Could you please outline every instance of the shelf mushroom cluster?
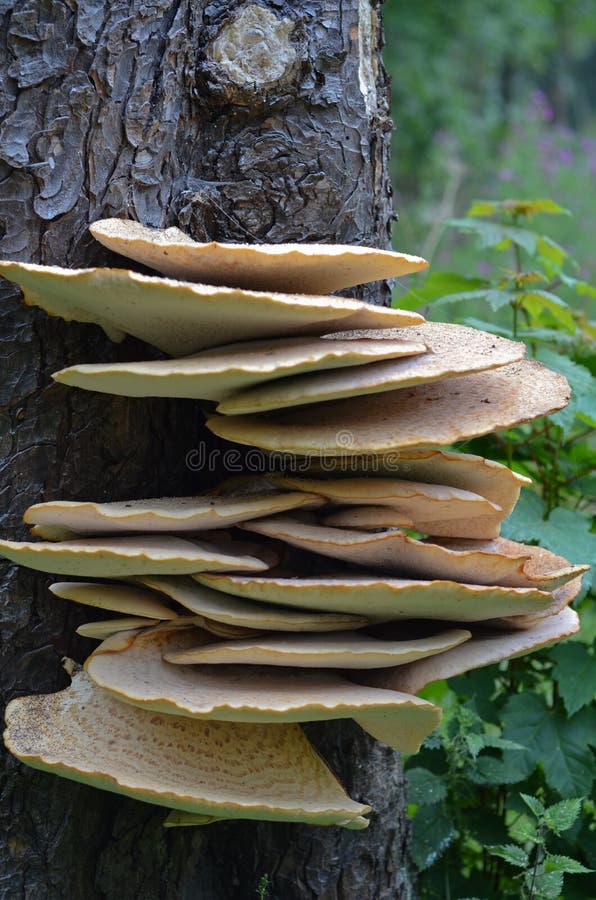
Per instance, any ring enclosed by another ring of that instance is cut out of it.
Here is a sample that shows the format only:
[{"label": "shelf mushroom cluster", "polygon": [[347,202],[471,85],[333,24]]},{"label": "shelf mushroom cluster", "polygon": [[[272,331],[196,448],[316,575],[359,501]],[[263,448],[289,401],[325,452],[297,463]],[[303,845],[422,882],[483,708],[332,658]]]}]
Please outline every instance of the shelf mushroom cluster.
[{"label": "shelf mushroom cluster", "polygon": [[[37,570],[84,580],[56,582],[50,589],[55,596],[118,614],[79,627],[79,634],[103,641],[82,667],[71,665],[72,686],[55,695],[18,698],[8,705],[5,741],[14,755],[35,767],[171,808],[168,825],[205,823],[228,818],[270,819],[364,828],[370,807],[350,799],[307,740],[298,723],[350,717],[374,737],[404,752],[414,752],[440,719],[440,709],[416,695],[427,683],[533,650],[577,631],[577,617],[570,607],[585,570],[547,551],[499,538],[501,522],[512,510],[526,479],[490,459],[435,448],[535,418],[564,407],[570,394],[565,379],[524,356],[524,345],[462,326],[426,322],[415,312],[374,307],[326,292],[423,269],[426,261],[405,254],[335,245],[199,245],[174,228],[157,232],[128,221],[108,220],[92,225],[92,233],[109,248],[163,273],[153,277],[122,269],[71,270],[11,262],[0,263],[0,274],[22,285],[26,302],[66,319],[99,324],[114,341],[132,333],[172,357],[144,362],[74,365],[55,374],[56,380],[80,388],[123,395],[199,398],[214,405],[206,425],[215,435],[262,450],[270,470],[225,482],[202,496],[102,503],[67,501],[39,502],[24,513],[33,541],[0,541],[0,554]],[[281,451],[289,466],[276,466],[267,451]]]}]

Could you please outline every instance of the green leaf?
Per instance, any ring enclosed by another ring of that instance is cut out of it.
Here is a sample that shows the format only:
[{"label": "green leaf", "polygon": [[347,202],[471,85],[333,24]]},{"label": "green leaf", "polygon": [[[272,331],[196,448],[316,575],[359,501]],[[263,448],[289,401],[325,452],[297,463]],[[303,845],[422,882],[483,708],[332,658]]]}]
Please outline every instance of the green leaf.
[{"label": "green leaf", "polygon": [[506,248],[512,243],[520,247],[533,256],[537,253],[539,242],[543,239],[533,232],[516,226],[504,225],[472,218],[447,220],[445,224],[463,231],[468,231],[473,233],[478,237],[481,248],[500,247]]},{"label": "green leaf", "polygon": [[461,292],[480,290],[487,291],[490,287],[490,283],[483,279],[466,277],[450,272],[439,271],[429,273],[424,282],[419,286],[402,296],[395,295],[392,302],[393,306],[410,309],[433,303],[444,296]]},{"label": "green leaf", "polygon": [[558,835],[572,827],[572,826],[580,815],[582,800],[581,798],[569,798],[549,806],[544,813],[544,822],[552,832]]},{"label": "green leaf", "polygon": [[426,806],[421,808],[412,821],[412,839],[410,849],[411,856],[418,869],[422,871],[428,868],[438,860],[456,837],[457,833],[453,821],[435,806]]},{"label": "green leaf", "polygon": [[559,900],[563,886],[563,872],[547,872],[541,867],[535,875],[531,872],[525,874],[524,881],[529,891],[534,891],[529,895],[532,897],[538,897],[544,900]]},{"label": "green leaf", "polygon": [[555,647],[550,654],[555,663],[553,674],[557,682],[559,691],[569,715],[573,715],[578,710],[592,702],[596,693],[596,659],[584,645],[575,642]]},{"label": "green leaf", "polygon": [[519,841],[524,843],[529,842],[535,844],[541,844],[543,842],[537,830],[535,825],[528,820],[517,823],[514,829],[512,827],[512,836]]},{"label": "green leaf", "polygon": [[596,382],[589,369],[572,361],[568,357],[547,348],[541,348],[537,354],[537,358],[543,363],[566,377],[572,387],[572,397],[569,405],[576,415],[584,417],[588,424],[596,425]]},{"label": "green leaf", "polygon": [[471,733],[464,736],[465,742],[472,757],[476,758],[481,750],[488,748],[507,750],[525,749],[520,745],[498,736],[485,733]]},{"label": "green leaf", "polygon": [[525,200],[508,199],[503,201],[475,201],[467,213],[468,216],[487,216],[502,213],[506,213],[513,216],[521,216],[530,217],[540,213],[560,215],[571,215],[570,211],[562,207],[549,198]]},{"label": "green leaf", "polygon": [[536,290],[524,291],[520,296],[520,301],[523,306],[530,314],[536,322],[542,309],[547,309],[558,322],[571,333],[575,332],[576,326],[575,319],[567,303],[556,295],[548,291],[537,289]]},{"label": "green leaf", "polygon": [[458,302],[480,300],[489,302],[494,310],[510,302],[516,296],[510,292],[493,290],[486,288],[480,290],[464,291],[450,294],[443,296],[435,301],[433,305],[435,309],[440,307]]},{"label": "green leaf", "polygon": [[486,746],[485,740],[486,736],[483,734],[466,734],[464,738],[465,743],[472,757],[476,758],[481,750]]},{"label": "green leaf", "polygon": [[518,331],[517,338],[527,343],[549,343],[564,347],[572,347],[576,340],[575,336],[567,331],[557,330],[554,328],[523,328]]},{"label": "green leaf", "polygon": [[468,770],[467,775],[470,780],[476,784],[485,785],[498,785],[513,784],[522,780],[525,776],[514,762],[514,757],[509,757],[502,759],[488,755],[478,757],[475,767]]},{"label": "green leaf", "polygon": [[506,737],[524,745],[527,750],[515,752],[515,757],[522,777],[528,777],[539,763],[542,767],[547,784],[562,797],[589,793],[596,773],[596,762],[590,746],[596,739],[596,708],[584,708],[569,719],[557,710],[550,710],[542,696],[526,693],[513,695],[506,704],[503,716],[504,732]]},{"label": "green leaf", "polygon": [[408,801],[413,804],[423,806],[440,802],[447,796],[447,787],[443,778],[427,769],[421,768],[413,768],[407,770],[407,787]]},{"label": "green leaf", "polygon": [[539,236],[537,243],[537,254],[552,263],[559,270],[569,255],[560,245],[553,240],[545,236]]},{"label": "green leaf", "polygon": [[544,865],[546,871],[558,871],[569,874],[586,874],[595,870],[586,867],[578,861],[563,855],[547,854]]},{"label": "green leaf", "polygon": [[438,750],[443,748],[443,740],[441,735],[438,730],[433,730],[425,739],[422,746],[427,749],[432,750]]},{"label": "green leaf", "polygon": [[491,855],[500,857],[512,865],[517,867],[524,868],[528,867],[529,863],[529,858],[528,854],[523,848],[513,844],[499,845],[485,847]]},{"label": "green leaf", "polygon": [[559,277],[564,284],[572,289],[580,296],[596,297],[596,287],[584,281],[576,279],[561,272]]},{"label": "green leaf", "polygon": [[540,818],[544,814],[545,808],[542,802],[537,798],[533,796],[525,794],[520,792],[520,796],[524,802],[530,809],[536,818]]},{"label": "green leaf", "polygon": [[468,326],[509,338],[514,338],[513,331],[511,328],[495,322],[489,322],[472,317],[466,317],[461,319],[462,323]]}]

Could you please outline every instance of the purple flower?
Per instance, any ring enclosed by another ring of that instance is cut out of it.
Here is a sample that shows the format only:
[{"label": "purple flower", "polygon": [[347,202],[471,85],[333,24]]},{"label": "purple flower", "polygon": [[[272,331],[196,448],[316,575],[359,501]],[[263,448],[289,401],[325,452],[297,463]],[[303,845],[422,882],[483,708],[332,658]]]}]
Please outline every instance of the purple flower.
[{"label": "purple flower", "polygon": [[513,180],[514,174],[512,170],[508,168],[502,168],[498,173],[498,177],[500,181],[509,182]]}]

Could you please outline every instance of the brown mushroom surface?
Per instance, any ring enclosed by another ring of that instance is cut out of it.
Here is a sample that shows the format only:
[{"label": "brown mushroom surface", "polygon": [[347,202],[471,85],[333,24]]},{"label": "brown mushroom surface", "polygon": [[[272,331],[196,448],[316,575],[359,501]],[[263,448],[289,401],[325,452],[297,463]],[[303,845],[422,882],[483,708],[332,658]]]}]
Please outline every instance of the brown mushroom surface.
[{"label": "brown mushroom surface", "polygon": [[84,783],[155,804],[208,815],[250,819],[305,822],[322,825],[341,824],[369,812],[369,807],[350,800],[297,725],[202,721],[145,710],[117,700],[98,687],[83,673],[76,674],[69,688],[56,694],[21,697],[7,705],[5,743],[10,752],[28,765]]},{"label": "brown mushroom surface", "polygon": [[523,655],[572,635],[579,630],[579,618],[574,610],[567,608],[556,615],[546,618],[527,630],[510,632],[475,629],[471,640],[443,654],[389,671],[371,674],[367,682],[377,686],[415,693],[433,681],[447,679],[471,670]]},{"label": "brown mushroom surface", "polygon": [[488,541],[452,541],[441,543],[418,540],[398,531],[369,534],[336,528],[327,528],[283,516],[277,516],[241,526],[246,530],[282,540],[295,547],[377,570],[414,575],[418,577],[459,581],[467,583],[516,587],[532,587],[542,590],[551,591],[587,570],[588,566],[573,566],[565,559],[542,549],[503,539]]},{"label": "brown mushroom surface", "polygon": [[[407,329],[407,338],[419,341],[427,346],[429,352],[409,358],[370,363],[364,366],[345,368],[339,371],[296,375],[243,390],[219,403],[217,411],[226,415],[241,415],[332,400],[386,392],[500,367],[521,360],[526,352],[525,344],[498,337],[492,334],[464,326],[440,323],[426,323],[420,327]],[[396,336],[399,332],[384,332]]]},{"label": "brown mushroom surface", "polygon": [[227,440],[271,450],[300,455],[335,456],[347,451],[354,455],[378,453],[453,443],[526,422],[563,408],[569,402],[570,388],[565,378],[533,360],[524,360],[493,370],[371,396],[316,404],[303,408],[258,415],[226,416],[215,414],[207,420],[207,427],[215,434]]}]

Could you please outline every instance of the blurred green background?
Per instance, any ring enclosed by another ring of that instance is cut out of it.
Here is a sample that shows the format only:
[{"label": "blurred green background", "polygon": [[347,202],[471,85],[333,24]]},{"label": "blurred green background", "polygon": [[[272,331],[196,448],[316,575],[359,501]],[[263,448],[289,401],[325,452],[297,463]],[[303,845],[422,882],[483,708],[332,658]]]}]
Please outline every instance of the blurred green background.
[{"label": "blurred green background", "polygon": [[445,218],[464,215],[472,200],[479,198],[552,197],[574,214],[549,223],[551,233],[582,265],[581,277],[593,276],[596,266],[596,248],[593,233],[594,186],[596,175],[596,0],[404,0],[388,0],[383,8],[386,33],[385,63],[392,78],[394,132],[393,141],[393,172],[399,221],[394,228],[394,246],[430,258],[434,268],[464,271],[471,276],[494,276],[491,259],[479,260],[470,241],[441,228]]}]

